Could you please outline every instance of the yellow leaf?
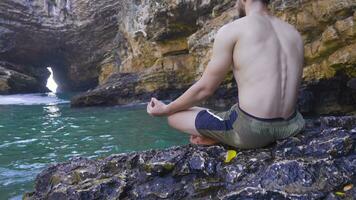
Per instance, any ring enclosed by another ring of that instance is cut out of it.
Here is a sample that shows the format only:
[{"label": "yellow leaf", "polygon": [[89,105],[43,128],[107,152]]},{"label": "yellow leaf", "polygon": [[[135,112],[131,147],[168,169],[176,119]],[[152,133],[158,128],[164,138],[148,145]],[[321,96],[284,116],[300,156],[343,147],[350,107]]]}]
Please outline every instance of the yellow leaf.
[{"label": "yellow leaf", "polygon": [[343,192],[335,192],[336,195],[340,196],[344,196],[346,194]]},{"label": "yellow leaf", "polygon": [[228,150],[226,156],[225,163],[229,163],[232,159],[236,157],[237,153],[235,150]]}]

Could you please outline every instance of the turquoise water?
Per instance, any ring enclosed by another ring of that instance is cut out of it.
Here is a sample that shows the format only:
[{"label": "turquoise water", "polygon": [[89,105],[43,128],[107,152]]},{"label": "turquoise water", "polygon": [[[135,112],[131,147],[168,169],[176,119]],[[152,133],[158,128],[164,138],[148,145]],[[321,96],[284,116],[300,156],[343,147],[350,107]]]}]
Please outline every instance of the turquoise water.
[{"label": "turquoise water", "polygon": [[20,199],[24,192],[32,190],[35,176],[50,163],[65,161],[75,156],[83,156],[91,158],[96,158],[118,153],[172,147],[170,146],[188,144],[188,136],[174,130],[168,126],[166,118],[155,118],[146,114],[146,104],[133,106],[119,107],[102,107],[71,109],[68,103],[68,96],[56,96],[49,94],[31,94],[25,95],[0,96],[0,199]]}]

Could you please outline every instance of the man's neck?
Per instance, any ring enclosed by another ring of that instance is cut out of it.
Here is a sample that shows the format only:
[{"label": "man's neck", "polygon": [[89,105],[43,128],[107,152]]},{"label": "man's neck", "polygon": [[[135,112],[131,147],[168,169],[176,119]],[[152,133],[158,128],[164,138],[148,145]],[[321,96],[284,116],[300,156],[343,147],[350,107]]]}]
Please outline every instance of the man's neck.
[{"label": "man's neck", "polygon": [[268,15],[270,14],[266,6],[266,5],[261,2],[255,1],[257,2],[252,2],[246,5],[246,14],[247,16],[257,14],[264,15]]}]

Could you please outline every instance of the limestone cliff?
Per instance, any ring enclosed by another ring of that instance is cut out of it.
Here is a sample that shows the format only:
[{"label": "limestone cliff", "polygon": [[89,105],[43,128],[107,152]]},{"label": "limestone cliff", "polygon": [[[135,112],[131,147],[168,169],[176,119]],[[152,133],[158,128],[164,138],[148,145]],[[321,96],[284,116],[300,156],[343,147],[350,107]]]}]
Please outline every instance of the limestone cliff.
[{"label": "limestone cliff", "polygon": [[[226,1],[168,1],[157,3],[159,1],[143,1],[130,5],[125,11],[126,15],[120,28],[126,41],[124,47],[126,51],[121,52],[120,57],[122,61],[121,66],[113,66],[110,61],[101,66],[100,81],[101,85],[95,89],[76,97],[72,101],[72,106],[105,105],[111,105],[122,104],[134,101],[148,100],[150,96],[156,96],[161,99],[173,99],[178,96],[193,83],[199,79],[210,58],[212,44],[216,31],[223,25],[237,18],[237,12],[232,8],[235,1],[224,0]],[[356,77],[355,55],[356,1],[352,0],[334,0],[300,1],[274,0],[270,8],[274,14],[296,26],[303,36],[305,41],[305,56],[304,83],[300,93],[299,107],[305,113],[320,113],[324,114],[355,111],[356,95],[355,90],[348,87],[347,83]],[[213,97],[207,101],[217,104],[229,104],[237,99],[235,95],[237,91],[232,75],[230,73],[226,80]]]}]

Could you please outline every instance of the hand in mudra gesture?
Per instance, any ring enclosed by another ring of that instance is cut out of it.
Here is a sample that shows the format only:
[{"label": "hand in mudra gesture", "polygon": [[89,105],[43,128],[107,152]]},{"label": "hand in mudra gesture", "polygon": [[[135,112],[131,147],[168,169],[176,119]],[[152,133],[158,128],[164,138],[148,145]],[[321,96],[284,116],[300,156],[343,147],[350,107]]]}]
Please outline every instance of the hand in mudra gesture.
[{"label": "hand in mudra gesture", "polygon": [[167,116],[169,114],[168,105],[167,105],[161,101],[160,101],[153,97],[149,103],[148,102],[147,109],[147,113],[152,116]]}]

